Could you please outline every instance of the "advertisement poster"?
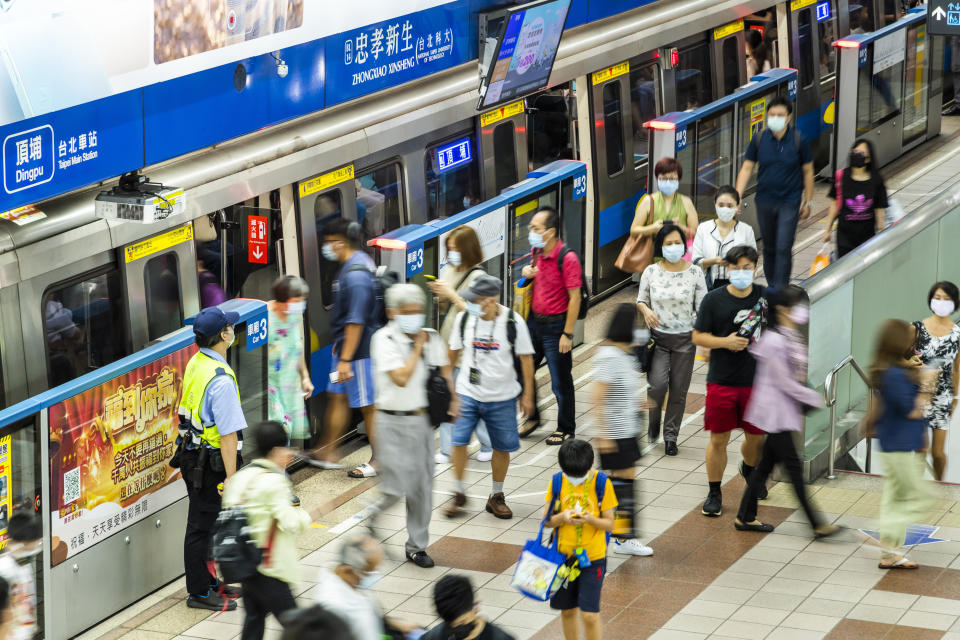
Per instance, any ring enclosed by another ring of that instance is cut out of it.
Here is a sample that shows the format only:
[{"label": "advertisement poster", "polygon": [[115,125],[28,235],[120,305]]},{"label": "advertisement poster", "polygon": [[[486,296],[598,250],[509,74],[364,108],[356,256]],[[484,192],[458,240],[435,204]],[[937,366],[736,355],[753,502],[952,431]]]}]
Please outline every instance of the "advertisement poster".
[{"label": "advertisement poster", "polygon": [[12,482],[12,457],[11,434],[0,438],[0,550],[6,545],[8,522],[13,510],[11,482]]},{"label": "advertisement poster", "polygon": [[50,408],[50,488],[52,565],[57,564],[175,502],[187,494],[178,470],[170,468],[168,463],[174,452],[179,422],[177,411],[182,391],[183,370],[196,347],[191,345],[70,398]]}]

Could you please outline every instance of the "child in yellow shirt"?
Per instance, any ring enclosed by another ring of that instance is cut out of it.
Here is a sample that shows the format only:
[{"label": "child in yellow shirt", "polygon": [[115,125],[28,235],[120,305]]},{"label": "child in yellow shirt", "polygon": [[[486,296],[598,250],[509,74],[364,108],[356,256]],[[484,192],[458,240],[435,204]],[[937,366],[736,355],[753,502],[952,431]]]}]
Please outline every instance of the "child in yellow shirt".
[{"label": "child in yellow shirt", "polygon": [[566,640],[578,640],[578,613],[583,622],[587,640],[600,640],[602,631],[599,610],[602,584],[605,574],[608,537],[614,526],[614,510],[618,503],[611,481],[601,474],[598,481],[598,471],[592,470],[595,455],[592,446],[584,440],[568,439],[559,449],[558,458],[562,476],[559,481],[559,495],[554,497],[553,483],[546,494],[548,520],[546,526],[556,529],[559,553],[578,558],[579,575],[559,589],[551,599],[551,608],[561,610],[563,631]]}]

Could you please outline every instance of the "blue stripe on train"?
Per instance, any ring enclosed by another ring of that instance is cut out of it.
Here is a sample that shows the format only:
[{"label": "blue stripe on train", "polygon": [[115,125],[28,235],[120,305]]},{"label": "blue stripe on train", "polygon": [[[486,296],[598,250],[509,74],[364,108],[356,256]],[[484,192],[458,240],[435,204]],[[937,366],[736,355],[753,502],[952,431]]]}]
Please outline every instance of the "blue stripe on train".
[{"label": "blue stripe on train", "polygon": [[315,389],[314,395],[325,391],[329,385],[331,368],[332,354],[332,344],[320,348],[310,354],[310,365],[311,381]]},{"label": "blue stripe on train", "polygon": [[619,239],[628,234],[633,220],[636,206],[645,191],[641,189],[629,198],[604,209],[599,213],[597,230],[598,246],[602,246]]}]

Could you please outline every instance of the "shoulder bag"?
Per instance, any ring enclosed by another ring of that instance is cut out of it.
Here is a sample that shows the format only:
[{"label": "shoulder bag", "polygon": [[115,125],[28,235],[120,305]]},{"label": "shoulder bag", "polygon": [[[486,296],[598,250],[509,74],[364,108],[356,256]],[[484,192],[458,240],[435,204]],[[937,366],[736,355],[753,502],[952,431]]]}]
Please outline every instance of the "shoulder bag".
[{"label": "shoulder bag", "polygon": [[[635,236],[631,235],[626,241],[619,255],[614,264],[615,267],[627,273],[641,273],[653,262],[653,238],[648,235],[641,235]],[[645,194],[637,204],[637,211],[644,200],[650,198],[649,194]],[[653,206],[652,201],[650,212],[644,222],[648,222],[653,212]]]}]

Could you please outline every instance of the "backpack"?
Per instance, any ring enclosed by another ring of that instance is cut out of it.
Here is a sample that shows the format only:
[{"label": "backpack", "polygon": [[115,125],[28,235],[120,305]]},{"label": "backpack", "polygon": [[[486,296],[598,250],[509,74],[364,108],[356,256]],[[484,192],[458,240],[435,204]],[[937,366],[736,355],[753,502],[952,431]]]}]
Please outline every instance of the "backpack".
[{"label": "backpack", "polygon": [[[559,498],[562,488],[562,472],[557,472],[552,476],[551,496],[553,503],[553,513],[559,513]],[[608,477],[604,472],[597,469],[595,479],[595,492],[597,496],[598,510],[602,504],[605,493],[605,489]],[[611,536],[611,532],[606,532],[606,540],[608,543]]]},{"label": "backpack", "polygon": [[362,270],[368,273],[373,278],[376,303],[372,312],[368,318],[372,328],[378,328],[386,325],[388,321],[386,313],[385,294],[387,289],[400,281],[398,274],[394,271],[389,271],[386,266],[378,266],[374,272],[363,265],[355,264],[350,267],[346,273]]},{"label": "backpack", "polygon": [[[211,558],[218,567],[225,583],[239,583],[252,577],[257,573],[258,567],[264,561],[265,551],[257,546],[251,534],[247,515],[243,505],[247,494],[256,478],[253,478],[248,484],[240,503],[220,511],[215,524],[211,547]],[[276,528],[274,522],[269,535],[265,554],[269,554]],[[264,471],[258,477],[270,472]]]},{"label": "backpack", "polygon": [[580,293],[581,301],[577,319],[585,319],[587,315],[587,311],[589,303],[589,290],[582,264],[577,253],[571,247],[565,246],[559,253],[557,261],[557,266],[562,277],[563,269],[563,264],[565,256],[569,253],[573,253],[581,265],[581,280]]},{"label": "backpack", "polygon": [[[513,309],[508,309],[506,332],[508,341],[513,355],[514,367],[517,379],[523,386],[524,382],[521,362],[515,351],[515,344],[517,336],[517,315]],[[465,333],[466,325],[469,314],[464,312],[460,320],[459,327],[460,338],[464,349],[466,349],[465,338]]]}]

